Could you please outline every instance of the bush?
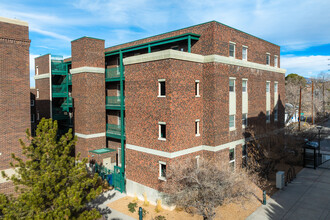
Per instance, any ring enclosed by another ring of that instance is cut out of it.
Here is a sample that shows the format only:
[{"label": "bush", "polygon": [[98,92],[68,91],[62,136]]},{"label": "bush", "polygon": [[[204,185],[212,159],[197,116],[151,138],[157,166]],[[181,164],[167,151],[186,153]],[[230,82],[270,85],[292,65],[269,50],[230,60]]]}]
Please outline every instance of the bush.
[{"label": "bush", "polygon": [[134,213],[135,212],[137,207],[137,203],[136,202],[132,203],[131,201],[128,205],[128,208],[131,213]]}]

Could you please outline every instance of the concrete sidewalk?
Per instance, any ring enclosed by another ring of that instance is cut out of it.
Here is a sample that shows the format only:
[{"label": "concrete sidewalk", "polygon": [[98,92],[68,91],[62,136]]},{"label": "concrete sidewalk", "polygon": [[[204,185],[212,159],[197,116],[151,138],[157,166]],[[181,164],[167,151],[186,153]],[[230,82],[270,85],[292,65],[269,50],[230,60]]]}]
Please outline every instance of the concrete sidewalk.
[{"label": "concrete sidewalk", "polygon": [[295,180],[283,189],[274,194],[272,198],[267,201],[267,204],[260,207],[246,219],[250,220],[279,219],[308,220],[315,219],[330,220],[330,169],[324,169],[320,168],[316,170],[312,169],[304,168],[297,176]]},{"label": "concrete sidewalk", "polygon": [[127,196],[125,193],[121,193],[115,190],[110,190],[112,191],[105,192],[92,202],[88,205],[91,207],[97,208],[105,219],[112,220],[135,220],[135,219],[131,217],[113,209],[111,209],[106,205],[108,204],[124,197]]}]

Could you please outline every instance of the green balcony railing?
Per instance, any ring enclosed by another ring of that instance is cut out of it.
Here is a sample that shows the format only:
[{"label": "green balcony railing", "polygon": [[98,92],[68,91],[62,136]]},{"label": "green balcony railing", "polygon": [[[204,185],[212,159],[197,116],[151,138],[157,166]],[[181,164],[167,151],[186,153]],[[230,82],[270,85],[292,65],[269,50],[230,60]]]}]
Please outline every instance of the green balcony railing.
[{"label": "green balcony railing", "polygon": [[69,118],[69,113],[62,111],[62,109],[60,108],[53,108],[53,112],[52,116],[53,120],[68,120]]},{"label": "green balcony railing", "polygon": [[[110,68],[106,69],[106,74],[105,76],[106,80],[114,79],[115,78],[119,78],[120,76],[120,71],[119,67],[112,67],[114,68]],[[123,74],[125,74],[124,72]]]},{"label": "green balcony railing", "polygon": [[53,85],[52,88],[53,97],[61,97],[66,96],[68,92],[68,88],[66,84],[61,84],[63,85]]},{"label": "green balcony railing", "polygon": [[[106,99],[106,107],[120,107],[121,103],[121,97],[119,96],[107,96]],[[124,98],[124,104],[125,102],[125,96]]]},{"label": "green balcony railing", "polygon": [[[107,124],[106,127],[106,132],[107,136],[111,136],[113,135],[117,136],[121,136],[121,126],[119,125],[111,124]],[[125,136],[125,131],[124,134]]]},{"label": "green balcony railing", "polygon": [[72,75],[70,74],[67,75],[68,85],[72,85]]},{"label": "green balcony railing", "polygon": [[67,68],[65,64],[64,65],[63,61],[52,60],[51,63],[51,70],[53,75],[66,75],[67,73]]},{"label": "green balcony railing", "polygon": [[71,106],[72,108],[72,97],[68,97],[62,104],[61,107],[63,111],[68,111]]}]

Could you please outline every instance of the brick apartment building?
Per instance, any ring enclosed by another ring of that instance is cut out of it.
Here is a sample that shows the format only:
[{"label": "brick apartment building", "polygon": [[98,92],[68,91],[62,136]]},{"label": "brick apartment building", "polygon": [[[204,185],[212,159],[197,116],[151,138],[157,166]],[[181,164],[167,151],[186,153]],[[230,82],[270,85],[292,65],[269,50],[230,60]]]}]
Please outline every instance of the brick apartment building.
[{"label": "brick apartment building", "polygon": [[166,180],[166,171],[172,162],[186,158],[192,158],[197,160],[201,157],[216,158],[226,167],[240,167],[245,150],[244,130],[252,125],[264,129],[284,126],[285,70],[280,68],[280,47],[271,43],[215,21],[205,23],[104,49],[104,40],[87,37],[83,37],[73,41],[71,58],[65,59],[49,54],[36,58],[36,101],[44,103],[36,106],[36,111],[41,115],[37,118],[52,117],[58,120],[60,128],[63,132],[72,127],[77,138],[76,153],[80,152],[83,157],[93,158],[121,175],[119,189],[124,190],[130,195],[137,194],[140,198],[144,191],[151,202],[155,202],[162,182]]},{"label": "brick apartment building", "polygon": [[[11,152],[22,157],[19,139],[26,140],[26,129],[31,127],[30,120],[30,91],[29,68],[29,49],[30,45],[28,25],[27,23],[19,20],[0,17],[0,101],[0,171],[5,170],[10,173]],[[9,183],[3,183],[6,181],[0,177],[0,192],[8,191],[8,187],[13,186]]]}]

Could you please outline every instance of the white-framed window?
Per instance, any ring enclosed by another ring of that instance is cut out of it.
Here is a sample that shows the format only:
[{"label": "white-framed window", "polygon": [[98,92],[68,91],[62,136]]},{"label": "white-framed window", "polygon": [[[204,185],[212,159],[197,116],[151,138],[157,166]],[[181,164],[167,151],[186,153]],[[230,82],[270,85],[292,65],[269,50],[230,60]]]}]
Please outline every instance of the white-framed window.
[{"label": "white-framed window", "polygon": [[269,123],[270,121],[270,111],[266,111],[266,123]]},{"label": "white-framed window", "polygon": [[274,121],[278,121],[278,111],[277,106],[274,110]]},{"label": "white-framed window", "polygon": [[31,99],[30,102],[30,106],[34,106],[35,104],[35,103],[34,99]]},{"label": "white-framed window", "polygon": [[39,98],[39,89],[37,89],[36,99],[37,98]]},{"label": "white-framed window", "polygon": [[247,46],[243,46],[242,49],[242,60],[243,60],[247,61],[248,49],[248,47]]},{"label": "white-framed window", "polygon": [[200,81],[199,80],[195,80],[195,97],[200,97],[200,87],[199,89]]},{"label": "white-framed window", "polygon": [[243,79],[242,82],[242,92],[247,92],[247,81],[249,80]]},{"label": "white-framed window", "polygon": [[266,93],[269,93],[270,91],[270,81],[266,81]]},{"label": "white-framed window", "polygon": [[270,53],[266,53],[266,65],[270,65]]},{"label": "white-framed window", "polygon": [[235,115],[229,115],[229,129],[231,130],[235,130]]},{"label": "white-framed window", "polygon": [[165,181],[166,181],[166,162],[159,161],[159,175],[158,179]]},{"label": "white-framed window", "polygon": [[36,66],[36,75],[38,75],[38,66]]},{"label": "white-framed window", "polygon": [[35,114],[31,114],[31,123],[34,123],[35,121]]},{"label": "white-framed window", "polygon": [[166,88],[165,79],[159,79],[158,82],[159,92],[158,97],[165,97],[166,95]]},{"label": "white-framed window", "polygon": [[235,58],[235,51],[236,43],[232,42],[229,42],[229,57],[231,57]]},{"label": "white-framed window", "polygon": [[200,160],[200,155],[199,155],[195,157],[196,159],[196,167],[199,168]]},{"label": "white-framed window", "polygon": [[229,166],[231,171],[234,171],[235,169],[235,149],[233,148],[231,149],[229,149]]},{"label": "white-framed window", "polygon": [[166,139],[166,123],[164,122],[158,122],[159,128],[159,135],[158,140],[160,140],[165,141]]},{"label": "white-framed window", "polygon": [[229,78],[229,92],[235,92],[235,78]]},{"label": "white-framed window", "polygon": [[248,121],[247,117],[247,113],[243,113],[242,116],[242,126],[244,129],[247,125],[247,119]]},{"label": "white-framed window", "polygon": [[274,57],[274,67],[278,67],[278,56],[276,54]]},{"label": "white-framed window", "polygon": [[200,136],[200,120],[198,119],[196,120],[195,121],[195,136]]},{"label": "white-framed window", "polygon": [[275,82],[274,85],[274,93],[278,93],[278,82]]},{"label": "white-framed window", "polygon": [[242,146],[242,168],[246,167],[247,163],[247,145],[245,144],[243,145]]}]

